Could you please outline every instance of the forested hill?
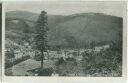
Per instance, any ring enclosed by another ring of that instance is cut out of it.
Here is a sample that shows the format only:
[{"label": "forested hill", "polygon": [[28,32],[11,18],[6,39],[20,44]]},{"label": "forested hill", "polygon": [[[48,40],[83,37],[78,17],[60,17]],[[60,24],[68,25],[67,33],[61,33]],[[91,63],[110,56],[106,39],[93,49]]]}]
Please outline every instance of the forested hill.
[{"label": "forested hill", "polygon": [[[50,30],[48,34],[49,44],[52,45],[68,45],[74,42],[75,41],[79,44],[83,44],[94,41],[99,42],[105,41],[109,41],[118,40],[118,35],[119,31],[122,31],[122,23],[123,19],[121,17],[117,17],[103,14],[99,13],[81,13],[79,14],[75,14],[67,16],[59,15],[48,15],[48,26]],[[12,11],[6,13],[6,38],[10,38],[9,39],[20,37],[23,36],[24,33],[30,34],[34,34],[35,30],[35,23],[38,18],[39,14],[23,11]],[[15,43],[15,40],[14,41]]]}]

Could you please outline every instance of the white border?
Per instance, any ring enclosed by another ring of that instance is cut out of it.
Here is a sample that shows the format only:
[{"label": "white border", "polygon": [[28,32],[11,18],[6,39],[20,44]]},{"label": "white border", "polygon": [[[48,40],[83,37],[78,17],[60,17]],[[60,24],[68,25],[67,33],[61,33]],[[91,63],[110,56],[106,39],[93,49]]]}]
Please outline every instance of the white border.
[{"label": "white border", "polygon": [[[2,66],[2,79],[3,83],[18,83],[16,82],[21,83],[72,83],[70,82],[75,83],[79,83],[77,82],[85,83],[89,83],[87,82],[94,83],[126,83],[127,69],[126,70],[127,66],[126,61],[127,57],[126,59],[127,55],[126,57],[127,53],[126,55],[127,47],[125,46],[127,46],[126,42],[127,36],[127,28],[126,28],[127,26],[126,11],[124,13],[124,18],[126,18],[122,21],[125,21],[122,23],[124,23],[123,27],[124,25],[123,29],[124,33],[123,31],[123,44],[124,42],[123,47],[124,47],[123,50],[124,48],[123,53],[123,77],[43,77],[27,76],[29,77],[21,76],[20,77],[14,76],[5,76],[4,73],[4,66]],[[3,1],[2,14],[2,62],[4,62],[4,56],[5,40],[5,34],[4,36],[5,32],[5,4]],[[107,1],[105,0],[97,0],[100,1]],[[14,0],[7,0],[10,1],[16,1]],[[50,1],[56,1],[54,0],[47,0]],[[36,0],[32,0],[30,1],[35,1]],[[58,1],[60,2],[60,0],[55,0]],[[61,0],[64,1],[68,1],[66,0]],[[70,0],[73,1],[77,1],[75,0]],[[83,0],[78,0],[81,1],[85,1]],[[22,1],[26,1],[26,0],[22,0]],[[126,8],[124,9],[125,11],[126,9]],[[4,65],[4,63],[1,64]],[[27,0],[28,1],[29,1],[31,0]],[[90,0],[93,1],[95,0]],[[114,1],[116,0],[111,0]],[[37,0],[39,1],[41,0]],[[117,0],[119,1],[121,0]]]}]

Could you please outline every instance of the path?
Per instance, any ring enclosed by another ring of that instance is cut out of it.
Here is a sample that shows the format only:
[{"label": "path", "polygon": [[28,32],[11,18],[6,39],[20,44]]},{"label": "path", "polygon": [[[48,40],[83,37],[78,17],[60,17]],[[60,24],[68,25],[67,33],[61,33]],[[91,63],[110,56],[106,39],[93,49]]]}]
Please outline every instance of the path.
[{"label": "path", "polygon": [[[12,70],[13,75],[16,76],[25,76],[26,74],[30,76],[34,76],[34,74],[26,71],[30,70],[41,67],[41,62],[39,61],[37,61],[33,59],[29,59],[27,60],[22,62],[17,64],[18,65],[14,65],[13,67],[7,69],[7,71],[10,70]],[[45,68],[54,67],[54,62],[50,60],[48,61],[49,60],[44,60],[44,66]]]}]

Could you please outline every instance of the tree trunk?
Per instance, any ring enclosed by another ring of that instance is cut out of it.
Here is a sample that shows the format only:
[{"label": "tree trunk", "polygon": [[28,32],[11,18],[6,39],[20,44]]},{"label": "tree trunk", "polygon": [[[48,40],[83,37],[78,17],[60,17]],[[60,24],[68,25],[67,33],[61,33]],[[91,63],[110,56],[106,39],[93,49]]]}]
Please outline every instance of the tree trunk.
[{"label": "tree trunk", "polygon": [[44,53],[42,51],[41,55],[42,53],[41,58],[41,67],[43,70],[43,66],[44,62],[43,63],[44,57]]},{"label": "tree trunk", "polygon": [[47,57],[49,61],[49,55],[50,57],[49,52],[48,50],[47,53],[48,57]]}]

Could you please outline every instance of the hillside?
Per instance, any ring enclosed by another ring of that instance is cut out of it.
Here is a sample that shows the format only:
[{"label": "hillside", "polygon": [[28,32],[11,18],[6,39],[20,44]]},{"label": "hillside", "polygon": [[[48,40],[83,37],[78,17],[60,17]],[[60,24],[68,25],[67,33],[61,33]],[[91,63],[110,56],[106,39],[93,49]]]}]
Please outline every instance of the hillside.
[{"label": "hillside", "polygon": [[[38,18],[39,14],[26,11],[11,11],[6,13],[6,18],[8,19],[12,18],[11,19],[17,18],[20,19],[24,19],[25,21],[29,21],[36,22]],[[55,24],[57,23],[64,19],[65,16],[59,15],[48,15],[48,19],[49,27],[57,25]],[[28,23],[30,26],[32,25]]]},{"label": "hillside", "polygon": [[[80,14],[75,14],[67,16],[57,15],[48,15],[48,25],[50,29],[49,33],[48,34],[49,44],[52,45],[68,45],[75,41],[80,45],[88,44],[88,42],[97,41],[95,42],[110,41],[118,40],[118,35],[119,31],[122,31],[122,18],[108,15],[97,13],[82,13]],[[18,35],[19,37],[19,34],[23,33],[34,34],[35,30],[35,22],[37,19],[39,15],[34,13],[23,11],[14,11],[10,12],[7,12],[6,15],[6,38],[12,39],[10,38]],[[17,35],[13,35],[14,33],[17,34]],[[10,19],[11,17],[11,20],[7,20]],[[18,19],[18,23],[17,21]],[[20,36],[22,36],[21,34]],[[72,41],[71,39],[72,37]]]},{"label": "hillside", "polygon": [[[121,32],[122,26],[122,19],[117,17],[108,16],[104,15],[88,15],[84,14],[86,15],[78,15],[74,17],[72,17],[72,19],[66,21],[58,24],[55,29],[57,30],[52,31],[51,30],[51,34],[53,32],[52,36],[54,36],[53,39],[57,39],[58,37],[53,34],[56,33],[58,35],[59,35],[60,40],[65,36],[68,34],[73,34],[71,35],[78,39],[79,40],[86,42],[97,41],[109,41],[118,39],[118,35],[117,35],[120,30]],[[55,32],[53,31],[57,31]]]}]

